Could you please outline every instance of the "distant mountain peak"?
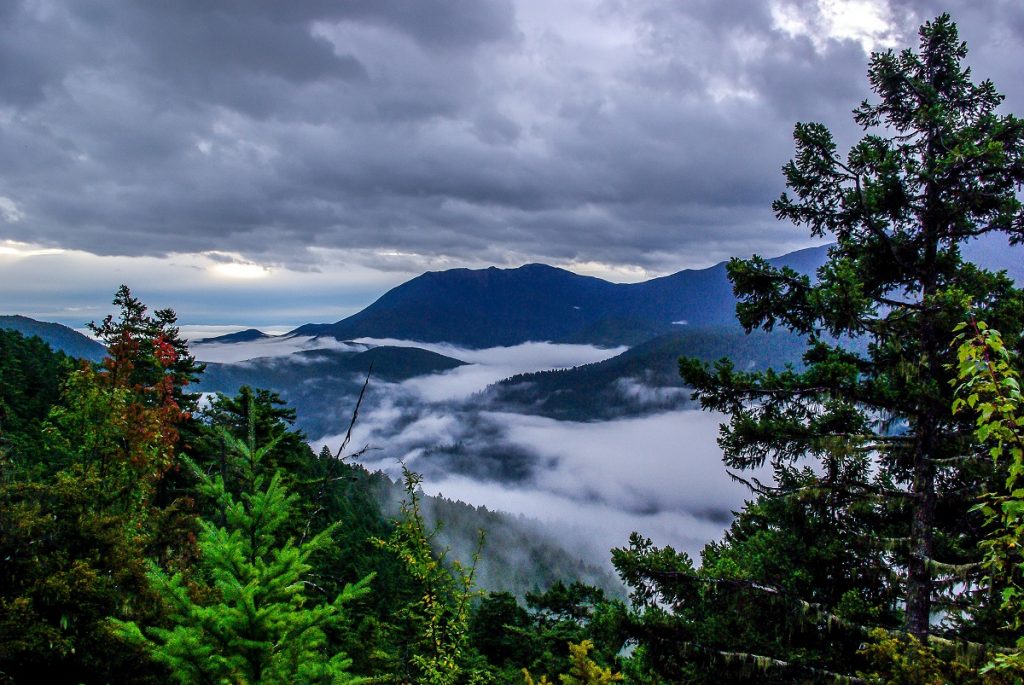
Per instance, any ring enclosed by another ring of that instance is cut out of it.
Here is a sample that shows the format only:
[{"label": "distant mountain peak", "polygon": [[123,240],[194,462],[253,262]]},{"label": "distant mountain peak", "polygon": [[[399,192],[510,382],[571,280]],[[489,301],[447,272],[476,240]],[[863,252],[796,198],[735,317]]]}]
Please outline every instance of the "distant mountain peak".
[{"label": "distant mountain peak", "polygon": [[273,337],[255,328],[250,328],[243,330],[228,334],[198,339],[191,341],[194,344],[229,343],[248,342]]}]

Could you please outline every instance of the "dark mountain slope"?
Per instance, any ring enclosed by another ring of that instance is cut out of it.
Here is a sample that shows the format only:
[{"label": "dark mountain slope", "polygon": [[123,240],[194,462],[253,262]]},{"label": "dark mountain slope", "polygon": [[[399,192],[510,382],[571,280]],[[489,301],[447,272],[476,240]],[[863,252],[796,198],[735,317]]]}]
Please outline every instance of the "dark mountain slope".
[{"label": "dark mountain slope", "polygon": [[190,341],[191,343],[196,344],[227,343],[250,342],[271,337],[273,337],[255,328],[251,328],[233,333]]},{"label": "dark mountain slope", "polygon": [[801,337],[782,331],[744,333],[738,325],[728,327],[679,330],[650,340],[608,360],[575,368],[517,375],[488,388],[485,395],[497,408],[567,420],[601,420],[681,407],[687,404],[689,395],[678,373],[678,358],[689,356],[711,362],[727,356],[742,370],[753,370],[799,363],[804,347]]},{"label": "dark mountain slope", "polygon": [[330,350],[315,350],[299,352],[283,357],[259,358],[232,364],[208,363],[198,386],[199,391],[233,394],[243,385],[275,390],[297,410],[297,425],[314,438],[338,430],[346,424],[361,385],[372,365],[371,392],[376,391],[378,382],[399,382],[413,377],[446,371],[464,365],[462,361],[417,348],[380,346],[361,352]]},{"label": "dark mountain slope", "polygon": [[69,356],[86,359],[93,361],[101,361],[106,355],[106,348],[96,341],[62,324],[38,321],[30,318],[18,315],[11,316],[0,316],[0,328],[17,331],[26,337],[33,336],[38,336],[54,350],[63,352]]},{"label": "dark mountain slope", "polygon": [[532,264],[515,269],[492,268],[481,270],[457,269],[441,272],[428,272],[393,289],[364,310],[335,324],[307,325],[295,330],[295,334],[318,335],[328,334],[340,339],[361,337],[398,338],[430,342],[449,342],[475,347],[505,346],[531,340],[560,340],[602,318],[604,303],[614,298],[615,284],[543,265]]},{"label": "dark mountain slope", "polygon": [[[428,342],[447,342],[473,347],[507,346],[529,341],[575,342],[607,345],[636,344],[684,323],[694,326],[716,326],[733,322],[735,302],[723,263],[706,269],[682,271],[672,275],[637,284],[617,284],[534,263],[515,269],[454,270],[427,273],[394,288],[364,310],[335,324],[307,324],[292,332],[301,335],[330,335],[343,340],[363,337],[407,339]],[[824,247],[799,251],[772,261],[809,273],[824,261]]]}]

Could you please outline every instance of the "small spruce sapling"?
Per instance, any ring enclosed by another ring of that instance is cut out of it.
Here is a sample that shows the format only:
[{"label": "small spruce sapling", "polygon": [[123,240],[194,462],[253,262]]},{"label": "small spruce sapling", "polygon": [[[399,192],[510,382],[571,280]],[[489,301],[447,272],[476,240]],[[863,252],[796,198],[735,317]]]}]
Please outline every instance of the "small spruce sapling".
[{"label": "small spruce sapling", "polygon": [[268,478],[260,473],[260,464],[275,447],[275,440],[257,448],[252,427],[245,442],[224,431],[224,437],[248,486],[237,497],[227,490],[220,475],[211,477],[195,468],[203,492],[222,506],[223,526],[201,519],[199,577],[193,580],[180,573],[170,575],[154,566],[149,573],[150,581],[168,605],[170,625],[141,628],[133,623],[116,622],[117,632],[129,641],[145,645],[156,659],[167,664],[176,680],[182,684],[216,682],[278,684],[295,683],[347,683],[359,680],[348,673],[350,659],[329,649],[325,631],[340,622],[344,604],[368,592],[369,576],[347,586],[330,602],[317,602],[308,593],[312,554],[329,546],[336,523],[299,544],[282,536],[296,505],[296,495],[288,493],[279,471]]}]

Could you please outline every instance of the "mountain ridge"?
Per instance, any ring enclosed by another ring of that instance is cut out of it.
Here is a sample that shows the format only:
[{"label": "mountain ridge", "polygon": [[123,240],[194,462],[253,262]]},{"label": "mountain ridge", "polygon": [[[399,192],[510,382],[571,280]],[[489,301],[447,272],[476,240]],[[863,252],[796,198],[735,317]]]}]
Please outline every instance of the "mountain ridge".
[{"label": "mountain ridge", "polygon": [[[424,342],[445,342],[475,348],[507,346],[533,341],[594,344],[603,346],[632,345],[673,330],[678,325],[717,326],[734,322],[735,298],[726,274],[726,262],[703,269],[690,269],[639,283],[619,284],[534,262],[517,268],[456,269],[427,272],[391,289],[362,311],[332,324],[307,324],[291,331],[290,335],[329,335],[341,340],[364,338],[393,338]],[[808,273],[824,262],[826,247],[811,247],[769,260]]]},{"label": "mountain ridge", "polygon": [[14,330],[19,332],[26,337],[37,336],[49,345],[54,350],[63,352],[72,357],[87,359],[91,361],[101,361],[106,355],[106,349],[102,344],[67,326],[59,323],[41,321],[20,315],[0,315],[0,328]]},{"label": "mountain ridge", "polygon": [[[336,339],[387,338],[432,343],[444,342],[471,348],[509,346],[527,342],[576,343],[602,346],[635,345],[685,326],[710,327],[734,325],[736,300],[726,272],[727,261],[702,269],[687,269],[639,283],[616,283],[535,262],[514,268],[453,269],[427,272],[393,288],[359,312],[334,323],[307,324],[294,329],[289,335],[331,336]],[[988,270],[1002,270],[1019,283],[1024,282],[1024,250],[1010,246],[1001,236],[988,236],[965,243],[962,248],[965,258]],[[811,275],[826,261],[830,244],[796,250],[767,260],[776,267],[789,267],[802,274]]]}]

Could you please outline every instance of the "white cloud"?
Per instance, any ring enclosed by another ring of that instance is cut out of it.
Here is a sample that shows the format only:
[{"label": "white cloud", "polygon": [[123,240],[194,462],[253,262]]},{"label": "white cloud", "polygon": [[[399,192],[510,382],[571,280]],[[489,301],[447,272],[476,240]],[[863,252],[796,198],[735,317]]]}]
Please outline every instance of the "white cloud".
[{"label": "white cloud", "polygon": [[721,538],[725,524],[682,510],[666,510],[646,512],[627,511],[598,500],[584,500],[542,488],[484,482],[462,476],[450,475],[424,482],[423,487],[426,493],[525,516],[542,522],[547,532],[560,540],[565,549],[605,568],[610,568],[610,548],[627,546],[630,533],[639,532],[659,545],[670,545],[689,554],[699,563],[699,552],[707,542]]},{"label": "white cloud", "polygon": [[545,418],[505,414],[501,418],[508,427],[507,439],[534,450],[554,466],[537,473],[535,481],[539,487],[573,499],[599,501],[624,510],[640,510],[702,512],[723,511],[742,503],[742,489],[729,479],[721,463],[721,452],[714,441],[723,416],[707,412],[684,410],[643,417],[596,423],[561,422]]},{"label": "white cloud", "polygon": [[402,384],[405,389],[427,402],[438,402],[464,399],[498,381],[520,373],[571,367],[605,360],[626,351],[625,347],[603,348],[587,345],[569,345],[544,342],[530,342],[513,346],[478,349],[468,349],[445,343],[425,343],[393,339],[359,338],[356,342],[377,345],[389,345],[421,348],[467,362],[467,365],[439,374],[410,379]]},{"label": "white cloud", "polygon": [[[191,343],[190,350],[197,360],[205,362],[236,363],[258,358],[287,356],[297,352],[322,349],[358,352],[364,351],[369,346],[361,345],[349,345],[328,337],[296,336],[276,336],[248,342],[224,343]],[[303,357],[295,357],[290,361],[302,361]]]},{"label": "white cloud", "polygon": [[[651,416],[593,423],[563,422],[540,417],[483,411],[476,413],[466,407],[402,405],[398,400],[365,411],[354,433],[353,445],[375,447],[361,459],[364,465],[400,477],[399,460],[425,475],[424,487],[427,492],[538,519],[559,530],[570,549],[578,545],[580,537],[591,542],[589,560],[608,565],[608,548],[625,545],[631,531],[638,531],[661,544],[670,544],[697,557],[704,544],[721,536],[733,510],[740,508],[748,492],[728,477],[715,441],[721,416],[693,410],[667,412]],[[528,476],[505,481],[453,472],[431,452],[432,447],[465,443],[481,457],[491,448],[505,453],[510,445],[519,450],[516,455],[535,455],[525,466]],[[340,437],[328,437],[315,444],[338,445]]]},{"label": "white cloud", "polygon": [[10,223],[16,223],[24,219],[24,215],[12,199],[5,196],[0,196],[0,221]]},{"label": "white cloud", "polygon": [[775,0],[769,4],[774,26],[792,37],[809,38],[819,52],[826,50],[832,40],[852,40],[860,44],[866,54],[876,50],[892,47],[898,43],[899,38],[892,10],[887,0],[817,0],[813,7],[808,7],[806,3],[797,3],[790,0]]}]

